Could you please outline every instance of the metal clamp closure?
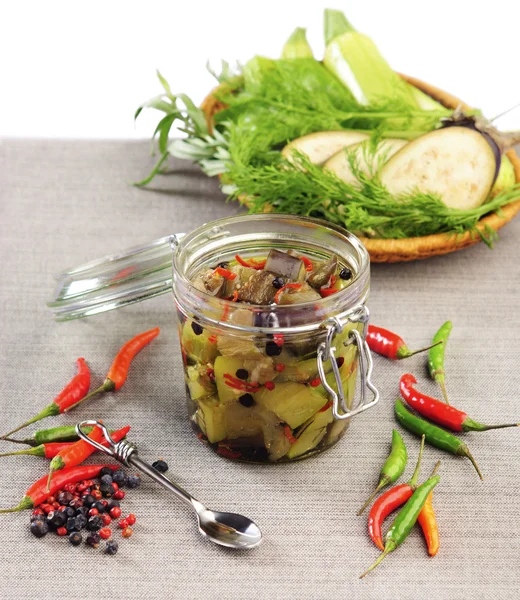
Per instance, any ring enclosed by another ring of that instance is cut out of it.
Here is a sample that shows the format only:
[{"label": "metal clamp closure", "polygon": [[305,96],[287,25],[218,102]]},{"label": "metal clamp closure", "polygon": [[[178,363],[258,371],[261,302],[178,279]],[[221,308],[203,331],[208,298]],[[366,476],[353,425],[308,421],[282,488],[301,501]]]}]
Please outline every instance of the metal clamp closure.
[{"label": "metal clamp closure", "polygon": [[[318,346],[317,357],[317,363],[318,371],[322,384],[331,397],[332,403],[332,410],[334,418],[341,420],[349,419],[375,405],[379,400],[379,392],[371,381],[373,366],[372,356],[366,340],[369,316],[369,311],[364,305],[354,308],[347,318],[347,322],[354,323],[363,323],[363,335],[356,329],[351,330],[347,341],[343,342],[344,347],[355,343],[359,353],[359,367],[361,382],[361,399],[357,406],[352,410],[347,406],[341,377],[335,354],[336,349],[333,345],[334,337],[343,331],[344,326],[339,319],[335,317],[328,320],[325,324],[327,330],[326,339]],[[326,379],[324,363],[330,359],[338,392],[331,387]],[[366,388],[374,395],[370,402],[366,402]]]}]

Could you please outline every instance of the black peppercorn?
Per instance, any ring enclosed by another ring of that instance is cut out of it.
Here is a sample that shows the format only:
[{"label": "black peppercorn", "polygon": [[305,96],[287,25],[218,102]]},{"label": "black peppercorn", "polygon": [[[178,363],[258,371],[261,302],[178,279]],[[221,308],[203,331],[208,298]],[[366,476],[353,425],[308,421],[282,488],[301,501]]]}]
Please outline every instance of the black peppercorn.
[{"label": "black peppercorn", "polygon": [[191,325],[191,327],[195,335],[200,335],[203,333],[203,329],[199,324],[194,321],[193,321]]},{"label": "black peppercorn", "polygon": [[245,394],[239,397],[239,403],[245,407],[252,407],[255,403],[255,401],[252,395],[248,393]]},{"label": "black peppercorn", "polygon": [[273,341],[269,341],[266,345],[266,354],[269,356],[279,356],[282,351],[282,347],[277,344],[277,343]]},{"label": "black peppercorn", "polygon": [[346,280],[348,280],[352,278],[352,272],[349,268],[345,267],[343,268],[342,268],[339,275],[341,279]]}]

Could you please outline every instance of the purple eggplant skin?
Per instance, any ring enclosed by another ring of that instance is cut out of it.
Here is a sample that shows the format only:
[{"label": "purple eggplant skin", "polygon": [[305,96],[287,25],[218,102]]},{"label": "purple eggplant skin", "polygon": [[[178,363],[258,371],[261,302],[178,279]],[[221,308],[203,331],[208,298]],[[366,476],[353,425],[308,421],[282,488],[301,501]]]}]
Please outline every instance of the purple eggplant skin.
[{"label": "purple eggplant skin", "polygon": [[495,168],[495,173],[493,183],[496,181],[500,168],[502,160],[502,152],[498,144],[492,136],[479,128],[474,118],[462,114],[459,118],[455,114],[452,118],[443,120],[442,129],[450,127],[462,127],[471,129],[481,134],[488,143],[492,150],[495,158],[496,167]]}]

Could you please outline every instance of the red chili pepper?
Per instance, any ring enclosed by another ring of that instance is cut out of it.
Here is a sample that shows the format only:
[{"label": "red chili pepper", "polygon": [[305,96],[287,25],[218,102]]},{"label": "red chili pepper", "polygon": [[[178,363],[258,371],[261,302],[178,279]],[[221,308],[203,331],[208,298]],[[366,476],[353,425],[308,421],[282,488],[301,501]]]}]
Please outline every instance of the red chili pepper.
[{"label": "red chili pepper", "polygon": [[16,455],[30,455],[42,457],[49,459],[53,458],[60,452],[72,446],[75,442],[54,442],[52,443],[46,443],[27,449],[0,454],[0,457]]},{"label": "red chili pepper", "polygon": [[312,261],[308,258],[304,256],[299,256],[300,259],[304,262],[306,271],[310,273],[313,269],[313,265]]},{"label": "red chili pepper", "polygon": [[98,464],[94,465],[85,465],[64,469],[54,477],[51,486],[50,491],[47,491],[47,474],[34,483],[26,492],[18,506],[7,509],[0,509],[0,513],[17,512],[22,510],[35,508],[44,502],[48,498],[53,495],[68,483],[74,483],[85,479],[97,477],[102,469],[106,467],[115,470],[119,469],[118,465],[108,464]]},{"label": "red chili pepper", "polygon": [[406,402],[421,415],[434,422],[456,432],[475,431],[483,431],[502,428],[515,427],[519,426],[519,424],[484,425],[471,419],[466,413],[452,406],[417,391],[412,385],[418,382],[412,374],[406,374],[401,377],[400,384],[400,389],[401,395]]},{"label": "red chili pepper", "polygon": [[333,288],[329,288],[331,287],[327,288],[320,288],[319,292],[322,297],[328,297],[338,292],[340,290]]},{"label": "red chili pepper", "polygon": [[327,411],[331,406],[332,408],[332,401],[330,401],[326,403],[318,412],[323,412]]},{"label": "red chili pepper", "polygon": [[281,295],[285,290],[290,289],[297,289],[295,290],[301,289],[302,285],[303,284],[293,283],[288,283],[281,287],[276,293],[274,297],[274,301],[277,305],[279,303]]},{"label": "red chili pepper", "polygon": [[211,343],[217,343],[217,337],[215,335],[211,335],[208,337],[208,341]]},{"label": "red chili pepper", "polygon": [[235,451],[228,447],[219,444],[219,445],[216,451],[219,454],[227,458],[234,459],[240,458],[242,455],[242,453],[238,451]]},{"label": "red chili pepper", "polygon": [[237,302],[238,300],[238,290],[235,290],[233,293],[231,301],[233,302]]},{"label": "red chili pepper", "polygon": [[310,381],[309,384],[312,387],[318,387],[320,384],[321,386],[321,379],[320,377],[316,377],[316,378]]},{"label": "red chili pepper", "polygon": [[293,436],[291,428],[287,425],[286,424],[283,428],[285,437],[286,437],[291,444],[295,444],[298,440],[297,438]]},{"label": "red chili pepper", "polygon": [[[57,456],[53,458],[50,464],[49,471],[48,485],[49,487],[54,473],[65,468],[69,468],[80,464],[96,451],[96,448],[91,444],[83,440],[79,440],[67,448],[60,452]],[[104,437],[102,430],[98,427],[94,427],[88,437],[106,447],[110,444]],[[130,430],[130,426],[126,426],[112,433],[111,436],[114,442],[119,442],[127,435]]]},{"label": "red chili pepper", "polygon": [[64,412],[84,398],[88,392],[90,385],[90,370],[84,358],[78,358],[76,362],[78,369],[77,375],[71,380],[54,400],[44,409],[34,417],[28,421],[1,437],[3,439],[35,422],[50,416],[54,416]]},{"label": "red chili pepper", "polygon": [[265,382],[264,386],[267,390],[271,391],[275,389],[275,385],[274,382],[270,381],[266,381],[268,382]]},{"label": "red chili pepper", "polygon": [[263,270],[265,266],[267,260],[257,261],[254,259],[249,259],[247,262],[246,260],[242,258],[241,258],[238,254],[234,256],[238,263],[245,267],[246,267],[258,270]]},{"label": "red chili pepper", "polygon": [[222,267],[217,267],[214,271],[214,273],[216,273],[224,278],[228,280],[233,280],[236,278],[236,274],[229,270]]},{"label": "red chili pepper", "polygon": [[275,334],[274,333],[273,338],[274,343],[280,347],[283,346],[284,342],[284,334]]},{"label": "red chili pepper", "polygon": [[235,377],[228,373],[225,373],[223,377],[224,379],[224,383],[230,387],[241,391],[254,392],[258,391],[259,387],[258,383],[254,382],[249,382],[241,380]]},{"label": "red chili pepper", "polygon": [[368,532],[370,537],[377,547],[384,551],[384,546],[382,538],[382,525],[386,517],[409,500],[418,485],[418,479],[424,446],[425,437],[423,434],[418,459],[412,477],[408,483],[397,485],[387,491],[375,501],[368,515]]},{"label": "red chili pepper", "polygon": [[285,369],[285,365],[280,363],[278,364],[276,364],[275,367],[274,367],[277,372],[283,372]]},{"label": "red chili pepper", "polygon": [[393,360],[399,360],[427,350],[443,342],[442,341],[421,349],[411,351],[401,337],[386,329],[372,325],[368,325],[368,332],[366,340],[369,347],[372,351],[384,356]]},{"label": "red chili pepper", "polygon": [[126,380],[129,368],[133,359],[137,354],[141,350],[160,334],[160,330],[158,327],[151,330],[139,334],[124,344],[115,357],[102,386],[91,392],[77,402],[67,407],[64,412],[67,412],[79,404],[89,399],[96,394],[106,392],[119,390],[122,387]]}]

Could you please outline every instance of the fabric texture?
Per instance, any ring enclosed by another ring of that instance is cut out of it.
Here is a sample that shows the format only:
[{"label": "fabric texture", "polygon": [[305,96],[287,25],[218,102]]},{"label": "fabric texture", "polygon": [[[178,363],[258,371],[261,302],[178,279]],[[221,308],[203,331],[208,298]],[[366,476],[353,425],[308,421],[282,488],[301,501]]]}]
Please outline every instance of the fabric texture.
[{"label": "fabric texture", "polygon": [[[84,355],[93,371],[93,386],[101,383],[118,347],[135,333],[160,325],[162,334],[136,358],[123,390],[95,399],[71,413],[41,422],[41,428],[101,417],[111,427],[131,424],[130,439],[138,445],[142,458],[151,462],[162,456],[169,464],[169,475],[210,507],[243,513],[255,519],[264,532],[264,543],[255,551],[235,552],[216,547],[199,536],[190,510],[144,477],[140,490],[130,490],[122,505],[124,513],[137,514],[134,536],[127,540],[115,533],[121,549],[114,558],[85,546],[74,548],[64,539],[51,535],[39,541],[29,533],[29,513],[0,515],[0,597],[12,600],[53,600],[57,597],[95,599],[205,599],[220,600],[294,598],[301,600],[364,599],[457,599],[518,598],[520,583],[520,431],[513,429],[464,435],[486,479],[481,483],[469,461],[426,447],[421,475],[424,480],[440,457],[441,482],[433,494],[440,530],[441,547],[437,558],[429,558],[418,530],[367,579],[357,578],[379,555],[366,534],[366,517],[355,513],[376,483],[379,470],[388,453],[394,421],[393,404],[398,395],[398,378],[406,371],[417,375],[420,389],[439,396],[439,391],[426,375],[424,354],[398,363],[375,357],[374,378],[382,396],[379,405],[355,418],[342,442],[320,456],[290,465],[256,466],[232,463],[212,454],[195,439],[186,416],[184,388],[172,298],[168,295],[87,319],[61,324],[54,322],[45,304],[53,292],[53,275],[73,265],[178,231],[187,231],[207,221],[238,212],[237,204],[226,204],[217,184],[189,163],[175,161],[166,175],[158,177],[144,190],[128,184],[144,176],[153,163],[147,142],[99,142],[4,140],[0,142],[0,430],[9,430],[45,407],[75,373],[75,359]],[[503,229],[494,251],[481,244],[458,253],[414,263],[372,266],[371,321],[400,333],[413,349],[427,344],[441,323],[450,318],[455,326],[446,352],[447,386],[453,404],[465,409],[473,418],[489,423],[520,421],[520,344],[519,340],[520,222],[518,218]],[[17,504],[29,484],[44,474],[48,463],[36,457],[0,458],[0,507]],[[419,441],[403,431],[410,459],[402,482],[410,478],[419,448]],[[2,442],[0,452],[12,447]]]}]

